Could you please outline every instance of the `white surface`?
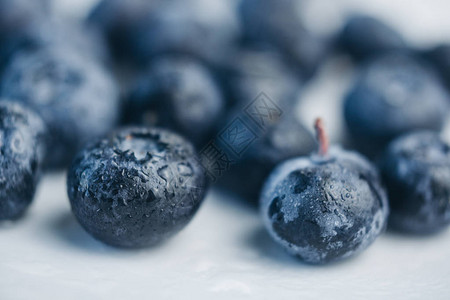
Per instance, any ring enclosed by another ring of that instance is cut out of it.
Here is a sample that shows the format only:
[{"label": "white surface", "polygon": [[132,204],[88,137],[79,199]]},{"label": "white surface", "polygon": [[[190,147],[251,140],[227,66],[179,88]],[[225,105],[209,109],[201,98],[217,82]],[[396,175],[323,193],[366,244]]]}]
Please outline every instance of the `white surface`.
[{"label": "white surface", "polygon": [[[85,233],[72,216],[66,194],[64,173],[46,176],[40,187],[35,201],[25,218],[17,222],[0,224],[0,299],[132,299],[188,298],[193,299],[241,299],[251,296],[255,299],[306,299],[318,296],[339,299],[366,298],[450,299],[450,230],[428,238],[408,237],[387,233],[380,237],[367,251],[352,259],[326,266],[308,266],[286,254],[268,237],[256,212],[239,201],[212,191],[192,223],[180,234],[163,245],[152,249],[135,251],[114,249],[98,242]],[[426,44],[437,40],[446,34],[450,37],[449,1],[348,1],[338,2],[360,6],[367,5],[368,9],[377,13],[386,12],[386,18],[406,29],[408,38]],[[341,139],[340,99],[351,80],[351,75],[340,63],[330,62],[319,80],[305,92],[305,100],[299,109],[308,122],[318,115],[324,116],[335,140]],[[90,1],[57,1],[59,7],[66,13],[78,15],[87,9]],[[342,7],[341,13],[350,10],[348,5]],[[318,5],[332,2],[317,0]],[[435,12],[435,17],[428,16],[430,11]]]},{"label": "white surface", "polygon": [[194,220],[180,235],[157,248],[137,251],[113,249],[98,242],[85,233],[71,214],[65,190],[65,179],[62,173],[45,178],[34,204],[26,217],[17,223],[3,224],[0,228],[0,299],[130,299],[135,298],[152,299],[188,297],[192,299],[242,299],[251,295],[255,299],[308,299],[318,295],[340,299],[381,297],[419,299],[448,299],[450,295],[450,231],[426,238],[416,238],[387,234],[383,235],[367,251],[352,259],[326,266],[309,266],[288,255],[272,242],[264,230],[258,216],[252,208],[242,206],[236,201],[212,191]]}]

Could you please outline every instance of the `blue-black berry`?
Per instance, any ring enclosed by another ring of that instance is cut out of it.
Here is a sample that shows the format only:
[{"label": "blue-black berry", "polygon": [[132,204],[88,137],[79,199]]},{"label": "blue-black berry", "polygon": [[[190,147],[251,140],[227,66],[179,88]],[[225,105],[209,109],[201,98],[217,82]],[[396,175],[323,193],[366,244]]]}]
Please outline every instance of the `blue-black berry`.
[{"label": "blue-black berry", "polygon": [[104,0],[95,8],[88,21],[101,30],[110,42],[113,50],[127,60],[141,62],[147,62],[152,58],[161,54],[174,53],[188,54],[212,64],[219,64],[236,42],[240,34],[240,25],[232,3],[226,0],[195,0],[151,1],[135,0],[131,1],[109,0]]},{"label": "blue-black berry", "polygon": [[4,66],[14,52],[30,43],[36,27],[43,23],[48,13],[48,0],[0,0],[0,71]]},{"label": "blue-black berry", "polygon": [[198,209],[206,193],[206,178],[200,165],[193,147],[187,140],[169,131],[155,128],[136,127],[119,130],[107,138],[90,145],[76,156],[68,174],[68,193],[73,212],[82,226],[96,238],[108,244],[123,247],[141,247],[153,245],[175,234],[187,225]]},{"label": "blue-black berry", "polygon": [[230,63],[219,72],[219,77],[226,93],[228,105],[240,111],[244,109],[262,93],[266,94],[281,107],[285,108],[294,106],[297,102],[302,85],[302,79],[300,75],[294,72],[282,55],[277,51],[263,47],[246,45],[234,53],[230,55]]},{"label": "blue-black berry", "polygon": [[[295,109],[300,98],[301,81],[286,64],[276,51],[251,48],[245,48],[237,53],[234,62],[223,75],[222,81],[226,87],[227,98],[232,100],[230,104],[231,110],[224,121],[218,142],[227,155],[233,162],[219,181],[220,186],[240,196],[252,204],[257,204],[264,180],[278,163],[290,158],[310,153],[314,146],[314,139],[295,114]],[[237,145],[241,144],[245,146],[243,150],[235,149]],[[241,124],[242,119],[242,125],[236,127],[232,124]]]},{"label": "blue-black berry", "polygon": [[[230,150],[226,146],[222,147],[233,161],[229,169],[225,171],[219,182],[220,187],[224,188],[241,197],[250,204],[257,204],[263,184],[268,176],[279,163],[288,159],[310,153],[314,148],[315,144],[312,136],[295,115],[285,111],[279,120],[266,124],[264,130],[260,131],[257,128],[251,127],[258,135],[253,142],[249,144],[249,147],[237,156],[232,149]],[[238,141],[245,143],[245,138],[241,137],[237,137]],[[251,124],[248,118],[243,117],[243,120],[249,121],[245,124]],[[224,145],[227,141],[220,140],[220,145]],[[235,132],[241,131],[247,129],[239,128]]]},{"label": "blue-black berry", "polygon": [[386,195],[381,185],[376,169],[365,159],[356,153],[333,148],[328,152],[326,139],[321,128],[321,123],[317,122],[320,143],[320,153],[305,157],[296,158],[283,163],[276,168],[265,183],[260,202],[261,213],[266,227],[274,240],[292,254],[297,256],[309,263],[325,263],[345,258],[355,254],[368,247],[385,228],[389,209]]},{"label": "blue-black berry", "polygon": [[27,51],[16,55],[5,71],[1,87],[1,96],[25,103],[39,113],[47,125],[50,135],[47,157],[45,163],[45,168],[59,168],[67,166],[73,156],[86,142],[108,133],[117,123],[119,116],[119,99],[117,89],[110,75],[101,67],[89,58],[78,53],[75,48],[60,46],[56,47],[45,47],[36,51]]},{"label": "blue-black berry", "polygon": [[21,217],[29,206],[33,199],[39,178],[42,161],[45,149],[45,143],[46,131],[44,123],[38,115],[18,103],[2,100],[0,103],[0,220],[12,220]]},{"label": "blue-black berry", "polygon": [[424,234],[436,232],[444,228],[450,224],[450,146],[437,133],[429,132],[417,132],[400,137],[390,144],[381,163],[383,176],[388,190],[391,210],[389,221],[390,227],[397,230],[411,233]]},{"label": "blue-black berry", "polygon": [[450,44],[442,44],[428,51],[426,51],[424,56],[429,60],[439,73],[442,79],[446,84],[448,89],[450,89]]},{"label": "blue-black berry", "polygon": [[154,61],[150,68],[139,77],[125,104],[124,114],[125,122],[140,125],[160,126],[174,130],[185,136],[196,144],[202,146],[211,138],[224,111],[224,100],[220,90],[208,69],[194,59],[183,57],[166,57]]},{"label": "blue-black berry", "polygon": [[301,17],[299,13],[299,1],[285,0],[245,0],[240,3],[239,11],[242,20],[245,40],[254,43],[263,43],[277,48],[297,66],[305,77],[310,77],[315,71],[320,63],[324,58],[327,51],[327,42],[316,36],[305,28]]},{"label": "blue-black berry", "polygon": [[134,47],[134,41],[139,37],[136,37],[138,27],[152,11],[162,1],[150,0],[152,1],[142,0],[101,0],[90,13],[86,21],[89,28],[102,36],[106,42],[111,52],[117,60],[128,60],[132,61],[135,54]]},{"label": "blue-black berry", "polygon": [[375,56],[395,51],[406,50],[406,44],[401,34],[396,31],[392,28],[381,21],[373,17],[362,15],[354,15],[348,19],[339,37],[339,45],[344,51],[348,53],[354,58],[358,60],[365,60]]},{"label": "blue-black berry", "polygon": [[359,149],[365,154],[371,156],[377,156],[389,141],[402,134],[416,130],[425,129],[438,131],[443,127],[448,111],[449,98],[445,89],[435,75],[427,66],[408,55],[400,54],[390,54],[379,58],[371,62],[364,70],[346,97],[344,105],[345,120],[351,135]]}]

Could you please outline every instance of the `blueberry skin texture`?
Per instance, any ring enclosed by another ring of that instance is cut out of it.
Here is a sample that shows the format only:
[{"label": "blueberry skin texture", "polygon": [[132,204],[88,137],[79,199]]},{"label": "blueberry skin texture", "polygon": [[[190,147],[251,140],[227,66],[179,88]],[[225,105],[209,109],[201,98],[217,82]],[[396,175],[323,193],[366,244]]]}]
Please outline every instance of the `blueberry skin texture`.
[{"label": "blueberry skin texture", "polygon": [[445,89],[428,66],[408,55],[402,54],[390,54],[376,59],[368,64],[346,97],[344,104],[344,116],[349,131],[358,149],[368,156],[377,156],[390,140],[402,134],[416,130],[428,130],[439,131],[443,127],[448,110],[449,97]]},{"label": "blueberry skin texture", "polygon": [[301,17],[298,13],[299,7],[299,1],[293,0],[242,0],[239,8],[239,12],[244,32],[244,38],[249,41],[271,45],[277,48],[297,66],[305,78],[309,78],[313,75],[321,61],[325,58],[328,50],[328,42],[323,39],[316,36],[307,30],[303,24]]},{"label": "blueberry skin texture", "polygon": [[206,193],[206,178],[197,161],[196,154],[192,145],[186,140],[178,135],[166,130],[154,128],[136,127],[121,129],[106,139],[96,142],[79,153],[74,160],[68,174],[67,188],[72,210],[81,225],[98,240],[114,246],[132,248],[151,246],[174,235],[188,224],[198,209]]},{"label": "blueberry skin texture", "polygon": [[336,148],[331,150],[328,158],[314,157],[301,157],[286,161],[277,167],[266,181],[260,201],[260,207],[265,226],[273,239],[287,250],[291,254],[299,257],[306,262],[314,264],[322,264],[346,258],[360,252],[369,246],[384,230],[386,226],[389,209],[386,195],[380,183],[377,171],[366,159],[356,153],[344,151]]},{"label": "blueberry skin texture", "polygon": [[171,56],[156,60],[147,71],[142,74],[130,94],[129,98],[125,104],[124,115],[125,123],[152,126],[160,126],[174,130],[185,136],[196,144],[202,146],[211,138],[224,111],[225,106],[221,91],[207,68],[195,60],[187,57]]},{"label": "blueberry skin texture", "polygon": [[360,61],[368,59],[372,57],[390,52],[397,51],[406,50],[406,44],[400,33],[399,33],[389,26],[377,19],[369,16],[361,15],[354,15],[348,19],[338,38],[338,42],[343,51],[347,52],[355,59]]},{"label": "blueberry skin texture", "polygon": [[[227,156],[234,161],[229,168],[219,180],[219,186],[239,196],[249,204],[257,206],[261,190],[265,181],[269,175],[278,164],[288,159],[310,153],[316,145],[313,137],[310,133],[294,115],[285,112],[278,121],[269,124],[262,130],[255,127],[250,127],[258,136],[244,152],[238,157],[226,147],[223,141],[218,140],[217,144],[227,152]],[[248,118],[240,116],[247,124],[252,124]]]},{"label": "blueberry skin texture", "polygon": [[439,73],[442,79],[445,83],[448,89],[450,89],[450,44],[442,44],[424,53],[424,57],[432,64]]},{"label": "blueberry skin texture", "polygon": [[450,147],[437,133],[429,132],[416,132],[401,137],[392,142],[387,149],[381,164],[381,171],[388,190],[391,210],[389,221],[389,226],[396,230],[408,233],[419,234],[430,234],[446,228],[450,223]]},{"label": "blueberry skin texture", "polygon": [[40,175],[40,169],[45,149],[45,141],[46,129],[44,123],[39,116],[30,110],[17,103],[1,99],[0,102],[0,209],[0,221],[5,220],[14,220],[20,218],[32,202]]},{"label": "blueberry skin texture", "polygon": [[36,51],[24,52],[16,55],[9,65],[4,75],[1,87],[1,95],[24,103],[38,112],[46,123],[50,134],[47,156],[43,166],[48,169],[57,169],[67,167],[74,155],[85,143],[104,135],[114,128],[119,118],[119,100],[118,91],[110,75],[100,66],[86,56],[81,56],[74,47],[60,47],[45,47]]}]

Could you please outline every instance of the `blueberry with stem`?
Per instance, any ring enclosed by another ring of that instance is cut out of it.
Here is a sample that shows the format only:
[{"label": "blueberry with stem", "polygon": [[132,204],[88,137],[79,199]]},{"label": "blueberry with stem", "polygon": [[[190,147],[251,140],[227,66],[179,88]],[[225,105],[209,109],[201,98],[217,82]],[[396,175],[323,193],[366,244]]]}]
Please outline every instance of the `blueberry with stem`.
[{"label": "blueberry with stem", "polygon": [[290,253],[309,263],[321,264],[342,259],[356,254],[368,247],[385,229],[389,209],[385,192],[381,185],[377,171],[373,165],[359,154],[334,147],[328,149],[328,140],[324,130],[322,121],[318,119],[315,125],[319,142],[319,151],[307,157],[299,157],[286,161],[278,166],[272,173],[265,184],[260,201],[260,209],[265,226],[273,239]]}]

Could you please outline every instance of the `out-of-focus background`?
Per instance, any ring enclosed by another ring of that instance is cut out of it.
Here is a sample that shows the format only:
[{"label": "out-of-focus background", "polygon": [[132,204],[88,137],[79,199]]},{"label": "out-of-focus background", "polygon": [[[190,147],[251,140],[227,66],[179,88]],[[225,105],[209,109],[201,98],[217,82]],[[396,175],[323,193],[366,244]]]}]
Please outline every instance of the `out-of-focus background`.
[{"label": "out-of-focus background", "polygon": [[[0,299],[111,299],[138,298],[241,299],[250,297],[256,299],[305,299],[318,297],[338,299],[362,298],[367,299],[450,299],[450,230],[428,237],[412,237],[389,233],[383,235],[366,251],[355,258],[325,266],[309,266],[288,255],[269,238],[255,209],[226,194],[212,189],[193,222],[175,238],[155,248],[134,251],[115,249],[98,242],[82,230],[70,212],[65,185],[65,173],[55,173],[45,177],[26,219],[20,221],[20,226],[5,223],[0,226]],[[366,13],[377,17],[401,32],[409,43],[416,48],[426,48],[442,42],[450,42],[450,2],[446,0],[368,0],[364,1],[350,0],[305,0],[298,6],[308,28],[319,35],[328,36],[340,28],[348,15],[357,12]],[[305,84],[297,112],[306,126],[312,127],[313,120],[319,116],[325,118],[332,142],[344,141],[344,127],[342,119],[342,98],[356,74],[347,60],[339,57],[330,57],[320,68],[315,79]],[[96,0],[54,0],[53,4],[57,14],[65,18],[84,18],[96,3]]]},{"label": "out-of-focus background", "polygon": [[[413,0],[409,1],[405,0],[394,1],[382,0],[356,1],[358,0],[343,0],[330,2],[325,0],[306,0],[299,2],[300,13],[303,14],[306,21],[310,28],[324,34],[329,33],[343,25],[346,16],[355,12],[362,13],[366,13],[377,17],[391,25],[402,32],[408,40],[416,45],[428,45],[449,40],[450,34],[448,12],[450,5],[446,0],[435,0],[427,1]],[[65,0],[53,1],[56,10],[66,16],[75,18],[84,17],[98,0],[83,0],[79,1]],[[238,3],[240,0],[230,0],[230,2]]]}]

